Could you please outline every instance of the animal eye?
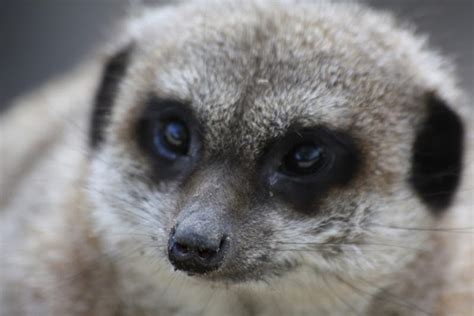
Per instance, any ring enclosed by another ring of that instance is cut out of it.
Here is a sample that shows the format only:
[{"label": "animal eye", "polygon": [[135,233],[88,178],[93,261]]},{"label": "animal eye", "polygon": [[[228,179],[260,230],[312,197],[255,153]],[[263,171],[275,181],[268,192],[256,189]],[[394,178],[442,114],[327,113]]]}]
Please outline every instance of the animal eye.
[{"label": "animal eye", "polygon": [[168,120],[158,125],[155,131],[153,143],[158,154],[167,159],[174,160],[181,156],[186,156],[189,150],[190,136],[188,127],[183,121],[177,120]]},{"label": "animal eye", "polygon": [[316,145],[311,143],[304,143],[296,146],[291,149],[284,157],[282,163],[280,167],[280,171],[291,176],[302,176],[311,174],[316,172],[321,166],[324,158],[323,151],[322,147]]}]

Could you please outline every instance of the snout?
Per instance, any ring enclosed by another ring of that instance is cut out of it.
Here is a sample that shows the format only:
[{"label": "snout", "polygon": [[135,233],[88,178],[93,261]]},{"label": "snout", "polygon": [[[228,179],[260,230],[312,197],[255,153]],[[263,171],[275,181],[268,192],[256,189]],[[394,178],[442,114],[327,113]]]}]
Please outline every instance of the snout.
[{"label": "snout", "polygon": [[186,225],[178,224],[171,231],[168,243],[168,256],[170,261],[176,269],[184,271],[193,274],[203,274],[211,272],[218,269],[221,265],[229,248],[229,236],[212,225],[205,227],[201,225]]}]

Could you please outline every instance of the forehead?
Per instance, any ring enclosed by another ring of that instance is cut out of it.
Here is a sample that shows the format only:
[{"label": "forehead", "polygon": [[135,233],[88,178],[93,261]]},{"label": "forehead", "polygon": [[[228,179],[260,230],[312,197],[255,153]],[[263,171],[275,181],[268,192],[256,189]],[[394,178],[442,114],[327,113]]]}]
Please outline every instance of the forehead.
[{"label": "forehead", "polygon": [[[268,140],[282,135],[292,126],[312,127],[323,126],[340,130],[356,129],[360,126],[371,125],[371,132],[390,129],[391,123],[399,130],[410,123],[406,105],[412,102],[409,92],[408,78],[401,80],[403,68],[395,62],[382,64],[375,61],[378,51],[369,56],[366,47],[381,46],[385,43],[374,43],[358,42],[344,25],[336,25],[331,20],[307,21],[304,16],[277,15],[273,14],[223,19],[210,16],[198,21],[185,23],[171,33],[176,37],[151,36],[157,27],[144,30],[146,41],[139,42],[138,59],[144,61],[136,66],[136,73],[141,76],[146,72],[148,89],[160,96],[183,100],[190,104],[203,127],[208,149],[221,150],[232,144],[233,149],[247,156],[255,156]],[[397,121],[392,123],[388,117],[389,112],[391,117],[397,117]],[[339,28],[336,32],[327,32],[333,28]],[[379,40],[374,35],[373,42]],[[283,19],[286,25],[280,25]]]}]

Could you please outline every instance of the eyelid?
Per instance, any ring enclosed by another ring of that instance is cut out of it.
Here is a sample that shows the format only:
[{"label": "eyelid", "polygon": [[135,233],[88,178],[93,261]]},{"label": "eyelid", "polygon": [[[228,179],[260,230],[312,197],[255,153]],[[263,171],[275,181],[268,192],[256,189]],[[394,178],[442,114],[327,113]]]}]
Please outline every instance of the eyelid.
[{"label": "eyelid", "polygon": [[[152,168],[147,172],[152,172],[157,181],[172,179],[176,180],[183,179],[194,170],[201,159],[202,147],[203,147],[201,127],[189,104],[178,100],[172,100],[164,99],[152,96],[147,102],[145,108],[135,123],[135,133],[134,138],[141,154],[145,157],[148,163],[144,168]],[[185,155],[179,155],[176,157],[166,157],[158,152],[153,143],[156,129],[159,124],[174,119],[184,122],[189,132],[189,146]]]},{"label": "eyelid", "polygon": [[[360,162],[358,149],[354,140],[347,132],[332,130],[322,127],[316,127],[311,129],[294,129],[282,137],[269,143],[260,159],[259,166],[259,175],[264,194],[268,192],[265,196],[278,198],[281,202],[290,204],[296,211],[311,214],[319,210],[314,204],[325,195],[332,188],[346,185],[356,177]],[[323,162],[316,173],[302,176],[291,176],[278,171],[282,158],[295,143],[299,143],[310,139],[315,143],[324,147],[324,157]]]},{"label": "eyelid", "polygon": [[[263,173],[267,177],[272,173],[277,173],[281,179],[286,179],[291,181],[304,183],[310,181],[319,181],[324,177],[332,177],[328,182],[343,182],[351,177],[359,164],[358,151],[352,138],[346,133],[342,131],[333,130],[323,127],[316,127],[312,128],[292,128],[285,136],[270,143],[261,158],[261,169]],[[292,176],[283,174],[277,171],[282,163],[283,158],[289,150],[297,144],[306,142],[307,141],[316,144],[323,148],[323,163],[315,174],[300,176]]]}]

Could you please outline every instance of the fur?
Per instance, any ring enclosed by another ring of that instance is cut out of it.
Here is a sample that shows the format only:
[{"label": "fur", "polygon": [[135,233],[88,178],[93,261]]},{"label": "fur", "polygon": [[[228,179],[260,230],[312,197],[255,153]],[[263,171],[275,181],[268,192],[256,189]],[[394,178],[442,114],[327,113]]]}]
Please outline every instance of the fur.
[{"label": "fur", "polygon": [[[458,88],[450,65],[408,28],[400,25],[389,14],[352,3],[281,0],[212,1],[208,0],[146,9],[143,14],[127,22],[116,45],[112,45],[111,56],[130,46],[125,68],[114,72],[114,84],[101,84],[102,65],[113,59],[95,60],[19,101],[0,118],[2,157],[0,228],[2,232],[1,315],[412,315],[469,315],[473,310],[472,270],[472,182],[472,112]],[[261,186],[258,166],[268,147],[294,126],[321,126],[350,134],[360,154],[360,165],[348,184],[333,187],[306,206],[312,213],[303,212],[273,191],[271,184]],[[414,146],[420,127],[429,115],[426,104],[427,96],[435,94],[460,122],[464,130],[464,166],[459,189],[452,188],[453,202],[435,213],[410,183]],[[202,129],[204,152],[198,167],[184,180],[157,180],[149,160],[137,144],[136,122],[145,111],[150,94],[189,103]],[[216,224],[233,226],[233,252],[219,270],[202,276],[190,276],[174,270],[167,257],[167,242],[172,227],[203,210]],[[93,120],[104,94],[104,87],[113,88],[105,99],[109,108],[98,120]],[[96,141],[90,146],[91,120]]]}]

